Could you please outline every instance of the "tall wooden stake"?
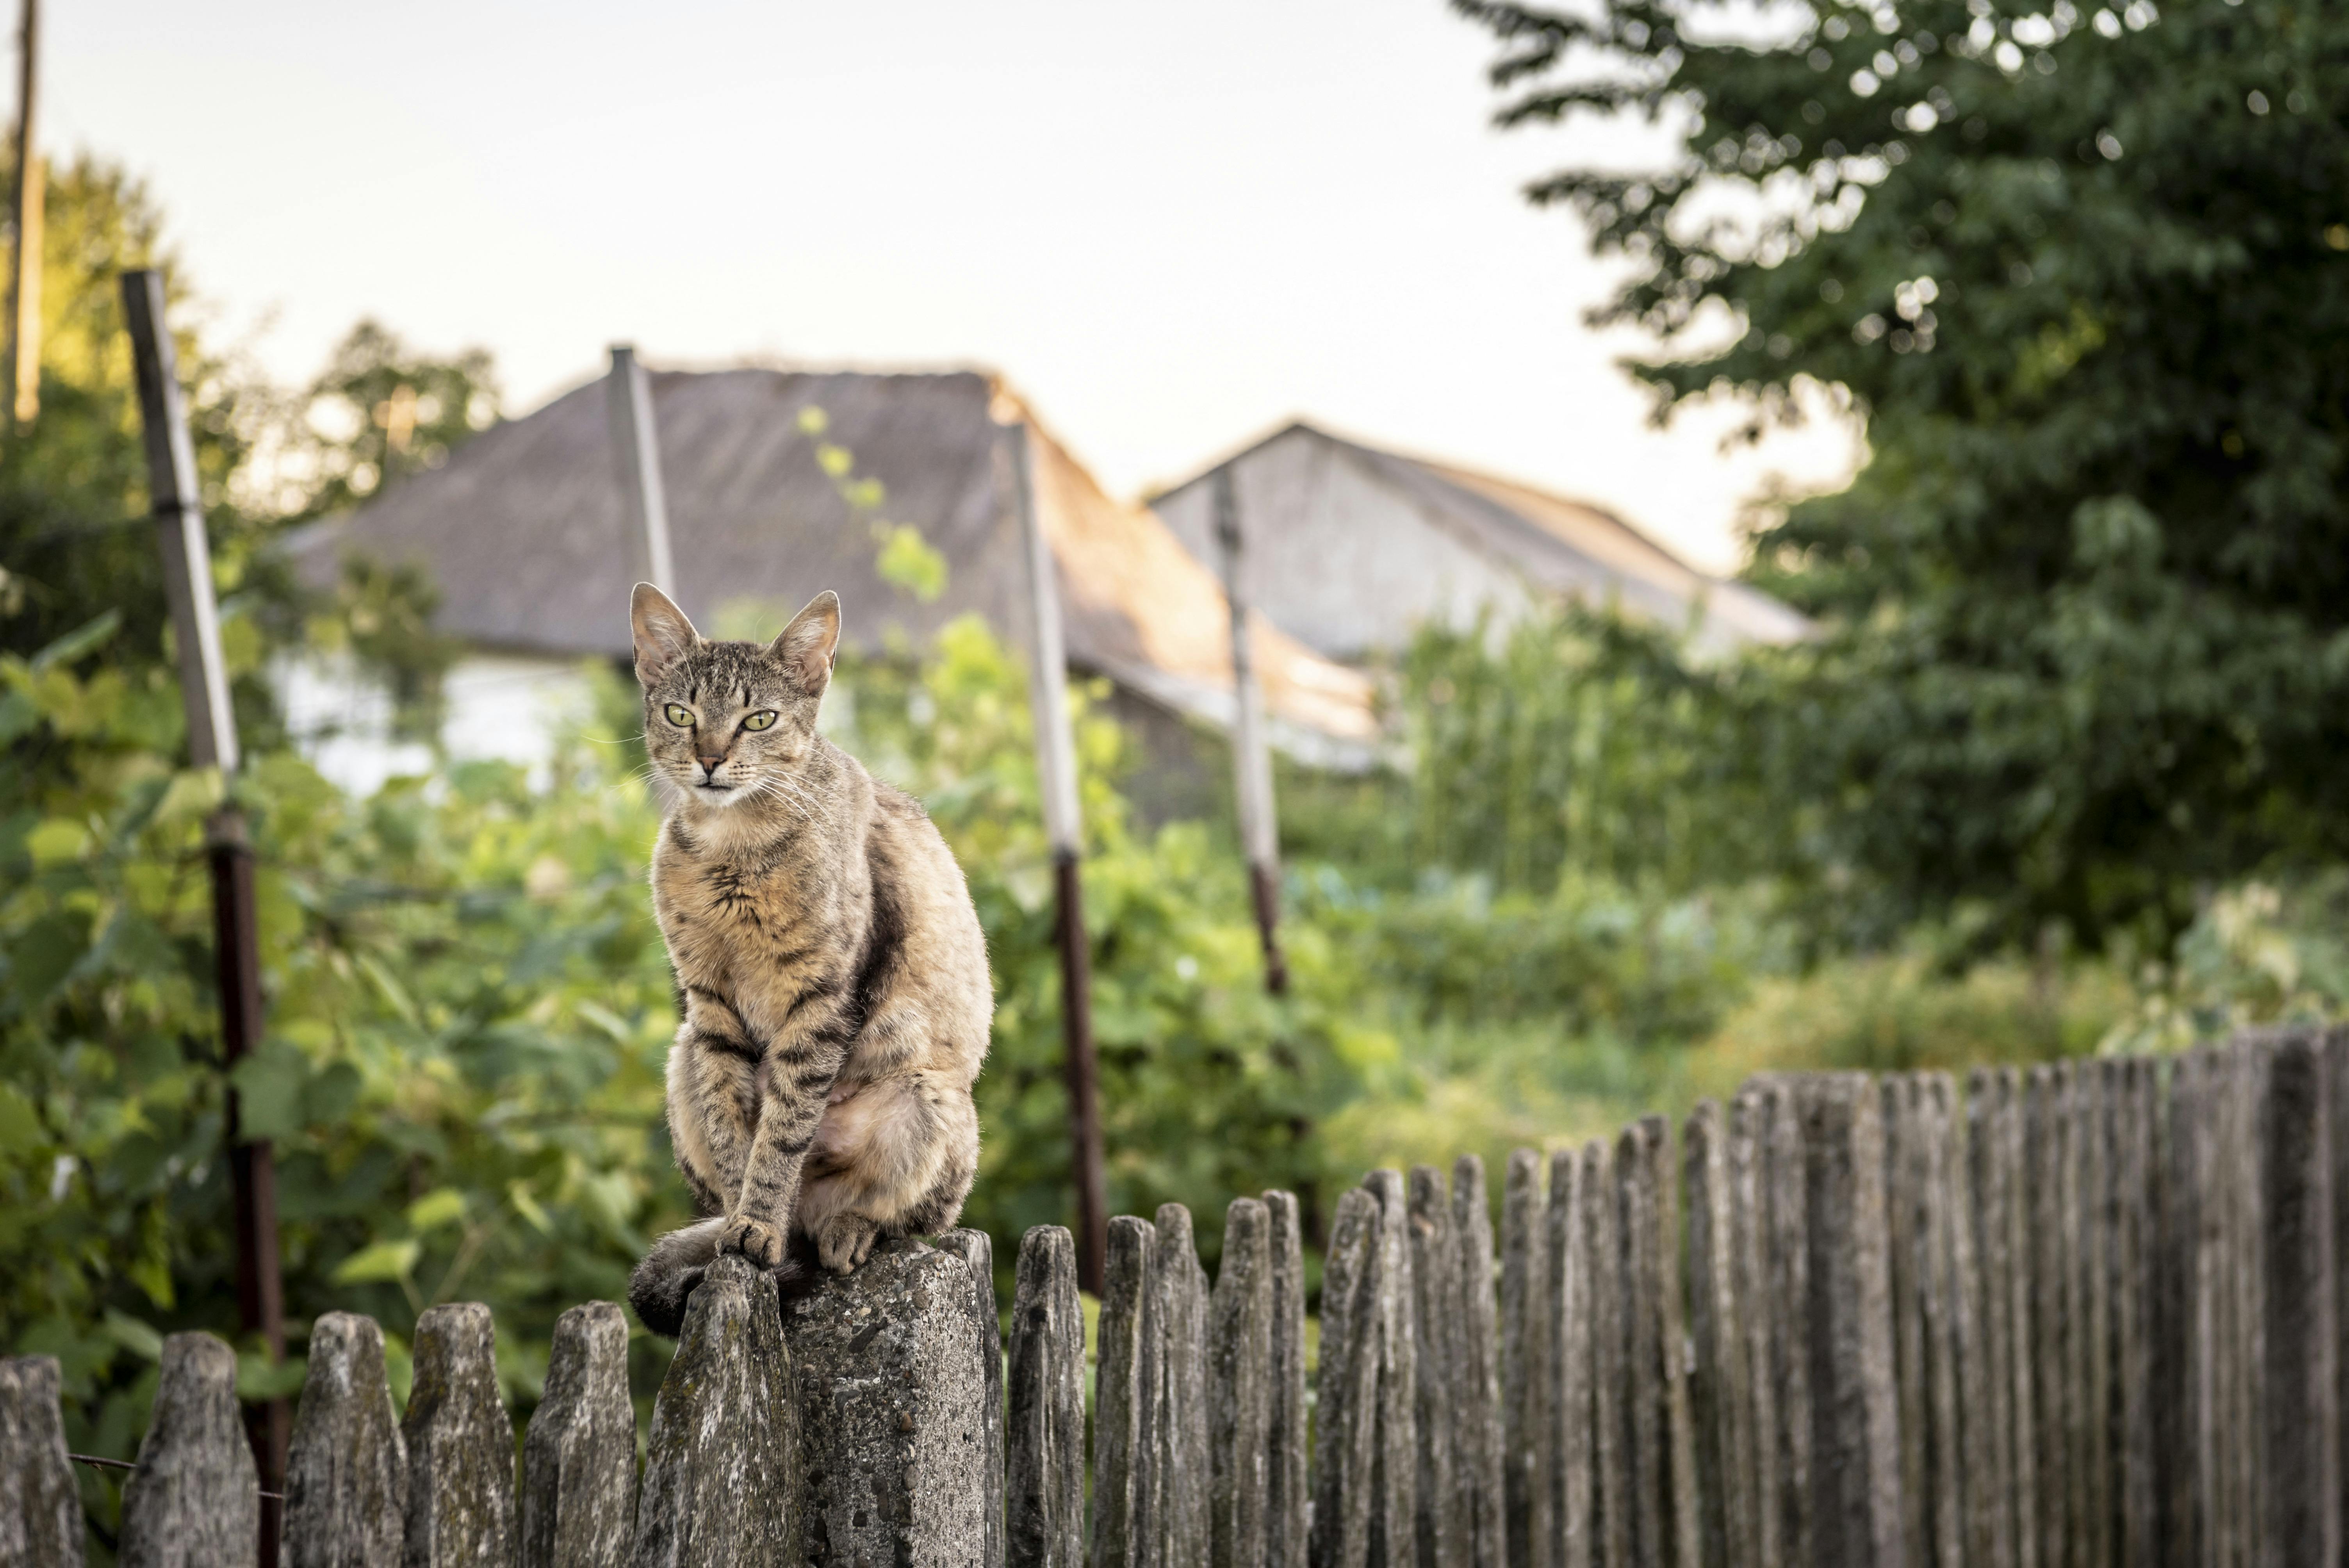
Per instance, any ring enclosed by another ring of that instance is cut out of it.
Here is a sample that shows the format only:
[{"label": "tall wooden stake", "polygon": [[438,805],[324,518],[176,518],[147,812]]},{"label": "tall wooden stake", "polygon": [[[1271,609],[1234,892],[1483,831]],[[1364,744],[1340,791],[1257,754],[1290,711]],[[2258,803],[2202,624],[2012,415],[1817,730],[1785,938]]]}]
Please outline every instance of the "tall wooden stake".
[{"label": "tall wooden stake", "polygon": [[1272,770],[1265,724],[1261,687],[1254,669],[1249,606],[1245,589],[1244,544],[1231,470],[1228,465],[1216,472],[1213,490],[1215,524],[1228,607],[1237,715],[1233,735],[1237,797],[1244,852],[1247,860],[1254,908],[1265,958],[1266,988],[1275,995],[1286,995],[1288,978],[1278,935],[1279,871]]},{"label": "tall wooden stake", "polygon": [[1029,580],[1032,620],[1030,690],[1045,823],[1055,868],[1058,937],[1063,983],[1064,1066],[1070,1108],[1073,1175],[1077,1192],[1080,1287],[1097,1294],[1102,1288],[1106,1246],[1106,1200],[1103,1144],[1098,1105],[1097,1065],[1090,1012],[1090,954],[1082,916],[1080,867],[1082,840],[1072,733],[1068,717],[1065,655],[1055,563],[1034,505],[1027,426],[1008,426],[999,449],[999,476],[1019,523]]},{"label": "tall wooden stake", "polygon": [[[121,291],[131,339],[152,499],[178,657],[191,763],[233,777],[240,761],[188,419],[176,371],[175,348],[164,319],[165,294],[161,273],[140,269],[121,274]],[[216,963],[225,1064],[232,1068],[259,1043],[262,1024],[253,855],[242,811],[231,803],[218,810],[207,822],[207,851],[212,881]],[[241,1326],[246,1336],[258,1335],[273,1360],[283,1360],[285,1339],[273,1150],[268,1142],[241,1136],[239,1095],[228,1092],[228,1139],[237,1246],[236,1274]],[[246,1423],[264,1491],[281,1493],[290,1421],[283,1398],[246,1408]],[[264,1500],[260,1562],[267,1568],[275,1563],[279,1506]]]},{"label": "tall wooden stake", "polygon": [[45,170],[36,138],[38,0],[23,0],[20,41],[20,113],[16,141],[17,172],[13,196],[14,253],[9,300],[9,380],[13,392],[12,417],[18,427],[30,423],[37,415],[41,339],[41,295],[45,202]]},{"label": "tall wooden stake", "polygon": [[675,598],[678,593],[665,501],[665,493],[648,376],[630,346],[616,345],[610,348],[611,368],[607,382],[607,412],[619,466],[624,500],[636,531],[644,542],[643,567],[649,582]]}]

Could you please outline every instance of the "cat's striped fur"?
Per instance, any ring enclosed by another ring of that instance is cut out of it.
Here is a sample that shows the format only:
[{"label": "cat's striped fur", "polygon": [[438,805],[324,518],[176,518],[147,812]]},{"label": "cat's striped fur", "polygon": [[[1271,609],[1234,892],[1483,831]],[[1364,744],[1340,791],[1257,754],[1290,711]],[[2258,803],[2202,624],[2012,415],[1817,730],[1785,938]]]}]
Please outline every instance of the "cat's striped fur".
[{"label": "cat's striped fur", "polygon": [[824,1268],[845,1273],[862,1262],[878,1237],[936,1232],[954,1223],[975,1174],[979,1134],[970,1090],[987,1048],[993,1002],[983,937],[958,865],[921,808],[814,731],[839,633],[839,601],[828,592],[808,604],[771,645],[706,641],[657,588],[638,585],[631,607],[636,672],[645,693],[647,749],[666,814],[651,865],[654,905],[683,997],[685,1017],[668,1054],[667,1115],[678,1161],[707,1219],[658,1241],[631,1280],[631,1301],[650,1329],[676,1334],[689,1293],[718,1252],[736,1252],[771,1268],[804,1246]]}]

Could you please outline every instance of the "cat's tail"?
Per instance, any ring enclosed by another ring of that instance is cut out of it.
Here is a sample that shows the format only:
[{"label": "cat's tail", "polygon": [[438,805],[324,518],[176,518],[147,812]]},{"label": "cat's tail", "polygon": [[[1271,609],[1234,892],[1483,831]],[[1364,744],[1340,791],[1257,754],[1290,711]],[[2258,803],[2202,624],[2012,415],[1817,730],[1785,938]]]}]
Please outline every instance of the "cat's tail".
[{"label": "cat's tail", "polygon": [[[648,1332],[673,1339],[681,1333],[690,1295],[700,1284],[716,1255],[723,1218],[704,1221],[660,1237],[630,1275],[628,1302]],[[809,1259],[795,1245],[780,1264],[763,1271],[782,1297],[789,1298],[803,1290],[813,1274]]]}]

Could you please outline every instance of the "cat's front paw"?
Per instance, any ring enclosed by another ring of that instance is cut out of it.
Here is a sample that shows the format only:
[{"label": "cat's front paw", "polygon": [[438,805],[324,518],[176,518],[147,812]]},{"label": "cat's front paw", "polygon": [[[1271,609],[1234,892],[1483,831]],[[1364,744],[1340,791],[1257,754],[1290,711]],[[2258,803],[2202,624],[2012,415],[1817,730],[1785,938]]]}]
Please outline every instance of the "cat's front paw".
[{"label": "cat's front paw", "polygon": [[759,1266],[771,1268],[782,1263],[784,1254],[784,1238],[781,1230],[756,1219],[739,1217],[726,1222],[719,1243],[719,1253],[739,1253]]},{"label": "cat's front paw", "polygon": [[871,1219],[846,1212],[834,1214],[825,1222],[816,1241],[819,1260],[824,1269],[836,1274],[847,1274],[861,1264],[869,1254],[880,1229]]}]

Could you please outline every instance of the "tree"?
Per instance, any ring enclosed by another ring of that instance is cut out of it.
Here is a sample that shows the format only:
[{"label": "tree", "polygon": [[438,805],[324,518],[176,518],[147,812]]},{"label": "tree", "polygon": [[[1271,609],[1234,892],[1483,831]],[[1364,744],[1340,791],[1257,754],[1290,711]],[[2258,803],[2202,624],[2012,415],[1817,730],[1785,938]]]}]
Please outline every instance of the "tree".
[{"label": "tree", "polygon": [[2166,943],[2190,916],[2197,890],[2281,857],[2340,857],[2349,841],[2349,516],[2342,489],[2349,431],[2349,15],[2276,0],[2140,0],[2085,15],[2069,0],[1813,0],[1754,15],[1704,0],[1605,0],[1584,15],[1485,0],[1454,1],[1502,37],[1503,123],[1645,116],[1672,150],[1645,173],[1573,167],[1529,192],[1581,212],[1599,248],[1635,265],[1599,317],[1658,333],[1666,350],[1634,367],[1667,408],[1722,387],[1753,398],[1761,421],[1795,418],[1806,385],[1835,388],[1866,421],[1873,457],[1848,490],[1796,503],[1758,534],[1751,579],[1825,619],[1824,642],[1785,659],[1790,712],[1816,710],[1802,793],[1830,803],[1841,851],[1909,913],[1977,903],[2008,935],[2061,923],[2092,943],[2130,924]]},{"label": "tree", "polygon": [[[123,627],[113,655],[161,661],[161,628],[168,621],[156,542],[145,502],[146,476],[129,347],[117,280],[125,269],[159,265],[182,304],[171,255],[162,245],[160,213],[142,186],[116,165],[86,157],[50,175],[47,199],[41,414],[34,423],[0,439],[0,649],[29,655],[110,607],[122,612]],[[198,468],[222,589],[233,593],[250,587],[262,535],[254,519],[227,503],[230,478],[242,469],[273,408],[264,388],[242,366],[209,353],[191,335],[181,334],[178,349],[188,380]]]},{"label": "tree", "polygon": [[455,447],[498,419],[501,401],[492,356],[477,346],[444,361],[421,355],[381,325],[370,319],[359,322],[333,351],[326,367],[307,390],[285,467],[305,487],[296,511],[303,516],[328,515],[347,510],[408,474],[441,466]]}]

